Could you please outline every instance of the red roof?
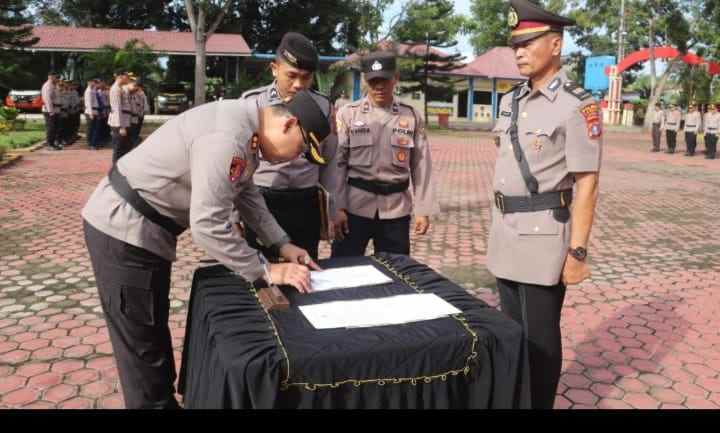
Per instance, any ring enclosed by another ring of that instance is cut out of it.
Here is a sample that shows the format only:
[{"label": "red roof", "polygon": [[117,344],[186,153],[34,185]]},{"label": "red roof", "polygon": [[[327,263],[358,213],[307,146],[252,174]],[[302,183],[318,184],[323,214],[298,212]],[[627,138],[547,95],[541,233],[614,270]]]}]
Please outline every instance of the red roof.
[{"label": "red roof", "polygon": [[528,78],[521,75],[515,61],[515,54],[511,47],[496,47],[475,58],[474,61],[449,73],[449,74],[476,77],[525,80]]},{"label": "red roof", "polygon": [[[42,51],[94,51],[105,45],[122,46],[131,39],[137,39],[145,42],[155,53],[182,55],[195,55],[195,50],[192,32],[162,31],[115,29],[53,26],[36,26],[33,31],[34,35],[40,38],[39,42],[31,48]],[[251,56],[251,51],[241,34],[220,34],[216,33],[207,41],[207,55],[244,56]]]}]

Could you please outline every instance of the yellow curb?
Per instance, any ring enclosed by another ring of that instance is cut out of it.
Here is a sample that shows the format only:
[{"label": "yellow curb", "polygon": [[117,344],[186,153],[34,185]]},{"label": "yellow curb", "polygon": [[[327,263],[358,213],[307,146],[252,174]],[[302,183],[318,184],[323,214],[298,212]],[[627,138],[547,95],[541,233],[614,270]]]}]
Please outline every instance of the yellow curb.
[{"label": "yellow curb", "polygon": [[7,167],[13,164],[22,159],[23,155],[6,153],[6,154],[0,162],[0,169]]},{"label": "yellow curb", "polygon": [[45,145],[45,140],[38,142],[30,147],[17,149],[8,150],[7,153],[12,154],[23,154],[30,153],[43,148]]}]

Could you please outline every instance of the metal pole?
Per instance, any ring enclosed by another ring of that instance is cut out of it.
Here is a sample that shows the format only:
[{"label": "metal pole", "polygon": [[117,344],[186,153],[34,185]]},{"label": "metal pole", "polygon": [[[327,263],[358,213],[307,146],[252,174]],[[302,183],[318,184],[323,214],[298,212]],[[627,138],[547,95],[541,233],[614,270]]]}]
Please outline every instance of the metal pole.
[{"label": "metal pole", "polygon": [[620,17],[620,25],[618,39],[618,65],[620,61],[621,62],[624,57],[624,44],[625,22],[625,0],[621,0]]}]

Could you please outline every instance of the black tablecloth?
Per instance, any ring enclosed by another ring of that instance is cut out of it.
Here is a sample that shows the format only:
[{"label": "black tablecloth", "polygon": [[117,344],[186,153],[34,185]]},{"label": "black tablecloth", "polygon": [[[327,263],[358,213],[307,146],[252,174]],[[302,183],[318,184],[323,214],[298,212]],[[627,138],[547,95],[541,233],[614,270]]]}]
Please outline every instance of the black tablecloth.
[{"label": "black tablecloth", "polygon": [[[393,283],[302,295],[290,288],[283,288],[291,303],[291,310],[267,314],[260,305],[254,288],[221,265],[196,270],[193,280],[179,384],[187,408],[529,408],[528,372],[521,327],[502,313],[469,295],[460,287],[409,257],[383,254],[377,256],[326,260],[320,264],[326,268],[371,264],[393,278]],[[419,292],[435,293],[462,311],[458,316],[407,324],[355,329],[315,330],[296,306],[339,300],[374,298]]]}]

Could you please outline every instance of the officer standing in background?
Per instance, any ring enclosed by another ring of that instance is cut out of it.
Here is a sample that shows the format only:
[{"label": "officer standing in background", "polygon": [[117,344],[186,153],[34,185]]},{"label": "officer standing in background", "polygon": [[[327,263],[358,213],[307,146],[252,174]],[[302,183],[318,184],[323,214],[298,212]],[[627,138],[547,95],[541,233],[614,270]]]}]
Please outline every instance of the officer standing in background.
[{"label": "officer standing in background", "polygon": [[130,114],[130,126],[128,129],[128,138],[130,149],[134,148],[138,143],[137,139],[139,136],[139,121],[142,109],[138,99],[137,86],[137,81],[133,76],[123,89],[127,96],[128,100]]},{"label": "officer standing in background", "polygon": [[676,104],[670,104],[670,110],[666,115],[664,125],[666,132],[666,139],[668,148],[666,153],[671,154],[675,152],[677,136],[677,132],[679,131],[682,119],[682,113],[679,109]]},{"label": "officer standing in background", "polygon": [[[599,105],[589,92],[570,80],[561,63],[564,27],[576,24],[573,20],[554,14],[527,0],[512,0],[508,20],[511,29],[511,43],[520,73],[530,80],[514,87],[513,91],[503,96],[500,107],[501,117],[493,130],[499,134],[500,143],[494,177],[495,203],[493,207],[487,259],[488,268],[496,278],[502,310],[523,326],[529,359],[532,408],[549,409],[553,407],[562,364],[560,316],[567,285],[578,284],[591,275],[587,261],[587,248],[598,196],[598,183],[602,149],[602,115]],[[573,198],[573,185],[577,189]]]},{"label": "officer standing in background", "polygon": [[[168,323],[171,264],[176,258],[177,237],[189,227],[194,242],[205,249],[208,254],[249,282],[291,285],[303,293],[311,291],[309,266],[319,269],[304,250],[293,245],[268,211],[252,179],[261,157],[275,163],[291,160],[303,152],[317,151],[319,144],[330,132],[329,121],[311,95],[304,91],[297,93],[290,103],[260,108],[254,99],[229,100],[201,105],[170,120],[135,149],[117,162],[92,194],[83,210],[85,240],[88,248],[117,366],[126,406],[130,408],[177,408],[174,385],[176,375]],[[234,205],[245,223],[256,231],[266,245],[274,245],[289,263],[265,264],[263,257],[227,226]]]},{"label": "officer standing in background", "polygon": [[58,123],[59,117],[58,113],[59,109],[57,85],[58,80],[56,72],[50,71],[48,74],[48,78],[41,88],[41,95],[43,102],[42,111],[45,122],[46,136],[46,142],[48,147],[52,150],[62,150],[62,146],[57,143]]},{"label": "officer standing in background", "polygon": [[111,140],[111,136],[109,123],[109,119],[111,108],[109,102],[109,90],[108,85],[105,81],[101,81],[97,93],[98,102],[100,107],[101,119],[98,128],[98,142],[99,146],[106,146]]},{"label": "officer standing in background", "polygon": [[652,119],[652,133],[653,147],[651,152],[660,152],[662,130],[664,125],[665,119],[665,112],[662,108],[661,103],[656,103],[654,111],[651,113]]},{"label": "officer standing in background", "polygon": [[717,150],[718,134],[720,127],[720,114],[717,110],[717,104],[708,104],[708,111],[705,115],[703,123],[705,135],[706,159],[715,159]]},{"label": "officer standing in background", "polygon": [[110,90],[109,98],[109,102],[111,110],[108,121],[108,124],[111,128],[112,143],[113,149],[112,161],[114,165],[117,160],[130,151],[130,146],[128,130],[130,126],[130,108],[126,92],[122,89],[129,81],[129,77],[127,72],[120,72],[116,74],[115,82]]},{"label": "officer standing in background", "polygon": [[79,130],[81,122],[82,104],[82,100],[80,97],[80,86],[76,81],[72,81],[70,85],[70,92],[71,122],[72,131],[70,135],[71,142],[76,142],[79,137]]},{"label": "officer standing in background", "polygon": [[694,156],[697,144],[697,134],[701,131],[702,125],[702,114],[697,111],[695,104],[690,104],[688,108],[688,112],[685,119],[685,123],[684,127],[685,135],[686,149],[685,156]]},{"label": "officer standing in background", "polygon": [[61,80],[59,86],[57,97],[59,105],[58,137],[61,146],[67,146],[70,144],[69,135],[69,119],[70,111],[68,89],[68,82],[64,80]]},{"label": "officer standing in background", "polygon": [[423,119],[411,106],[400,103],[394,99],[394,91],[399,79],[395,53],[379,51],[365,56],[361,61],[364,78],[368,86],[368,93],[365,98],[342,107],[337,114],[337,124],[340,180],[338,184],[337,199],[341,215],[340,222],[336,228],[336,240],[332,246],[332,257],[364,255],[369,240],[373,239],[375,251],[410,255],[410,223],[413,209],[416,216],[414,230],[417,235],[426,234],[430,226],[430,216],[439,212],[432,175],[432,160]]},{"label": "officer standing in background", "polygon": [[[293,243],[308,251],[313,259],[317,261],[319,244],[321,237],[321,212],[327,212],[321,206],[319,195],[319,184],[329,192],[334,190],[337,177],[336,162],[337,136],[332,132],[321,145],[322,154],[307,158],[303,155],[294,160],[279,164],[273,164],[268,161],[261,161],[253,180],[259,188],[270,211],[280,225],[288,234]],[[311,41],[301,34],[291,32],[284,35],[277,50],[275,59],[271,64],[272,72],[275,80],[272,84],[245,92],[243,98],[255,100],[262,107],[280,103],[293,97],[298,92],[305,89],[310,89],[313,83],[313,74],[318,67],[319,57],[315,48]],[[269,258],[273,260],[278,257],[277,251],[268,248],[258,241],[256,232],[251,228],[245,231],[248,242],[253,248],[260,249]],[[328,118],[332,116],[332,107],[327,97],[314,91],[309,92]],[[330,198],[328,219],[332,220],[336,214],[334,199]]]},{"label": "officer standing in background", "polygon": [[84,112],[86,119],[86,139],[90,150],[97,150],[98,146],[97,144],[98,126],[100,115],[97,93],[98,79],[91,79],[88,83],[83,95],[84,105]]}]

